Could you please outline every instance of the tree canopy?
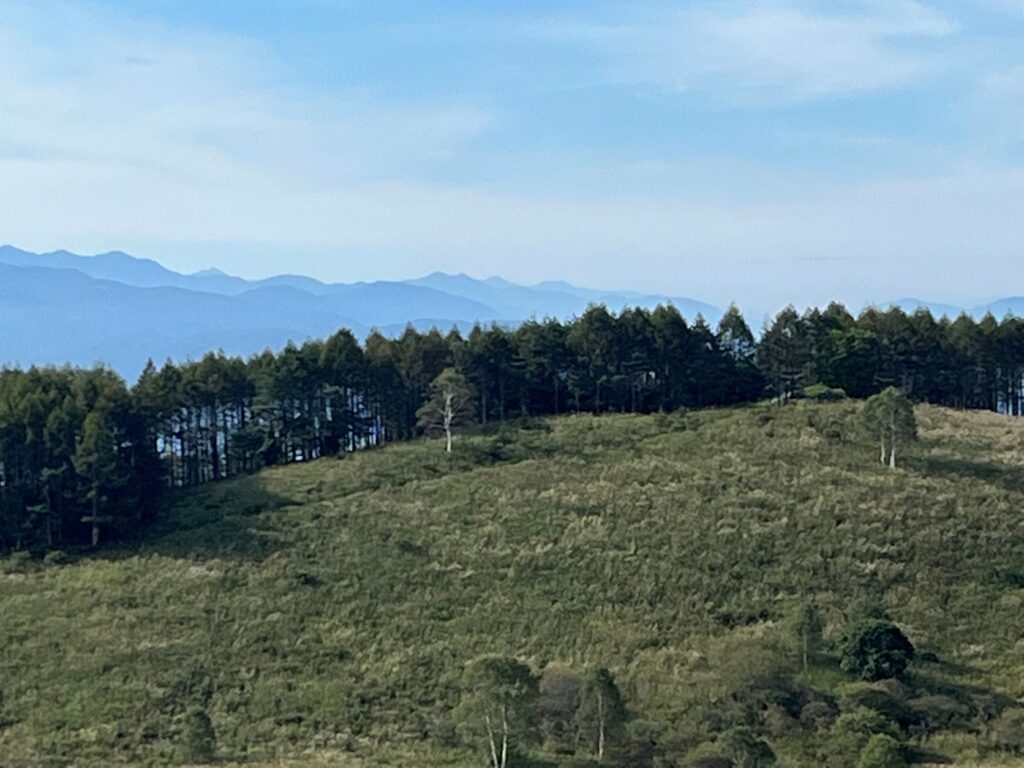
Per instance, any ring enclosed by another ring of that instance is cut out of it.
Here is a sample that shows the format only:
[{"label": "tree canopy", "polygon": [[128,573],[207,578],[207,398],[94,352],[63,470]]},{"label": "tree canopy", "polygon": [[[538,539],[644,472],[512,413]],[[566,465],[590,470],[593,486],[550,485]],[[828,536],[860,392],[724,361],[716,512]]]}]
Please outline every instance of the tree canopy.
[{"label": "tree canopy", "polygon": [[841,641],[841,669],[869,681],[899,677],[905,671],[915,654],[915,648],[896,624],[882,620],[865,620],[848,628]]},{"label": "tree canopy", "polygon": [[481,744],[488,757],[492,768],[507,768],[510,758],[517,750],[532,743],[536,736],[537,721],[538,679],[527,665],[513,658],[497,656],[483,656],[469,663],[464,671],[461,698],[454,715],[466,739]]},{"label": "tree canopy", "polygon": [[863,415],[864,424],[869,434],[879,441],[880,449],[880,459],[883,466],[888,461],[890,468],[897,468],[897,448],[916,439],[917,435],[917,426],[912,403],[900,390],[890,386],[881,392],[868,398],[864,406]]}]

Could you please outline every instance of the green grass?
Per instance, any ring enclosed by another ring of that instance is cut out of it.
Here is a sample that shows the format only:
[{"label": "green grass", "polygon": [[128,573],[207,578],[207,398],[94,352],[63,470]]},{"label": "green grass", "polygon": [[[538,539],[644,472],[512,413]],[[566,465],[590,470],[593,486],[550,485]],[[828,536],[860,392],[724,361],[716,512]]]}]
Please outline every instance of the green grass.
[{"label": "green grass", "polygon": [[[1020,700],[1024,688],[1024,424],[991,415],[919,408],[922,440],[895,473],[879,467],[874,446],[858,437],[856,404],[764,406],[660,416],[569,417],[460,439],[450,460],[435,441],[404,444],[344,458],[282,468],[181,494],[165,521],[143,541],[57,564],[8,559],[0,571],[0,766],[178,763],[182,714],[193,703],[208,707],[225,762],[286,766],[474,766],[480,761],[457,747],[447,713],[458,699],[458,678],[465,661],[488,651],[516,655],[535,665],[607,665],[617,674],[632,710],[658,727],[664,741],[684,744],[700,726],[693,714],[742,678],[751,655],[775,648],[782,622],[798,602],[813,599],[824,609],[831,638],[850,620],[880,607],[902,625],[915,644],[944,661],[914,673],[971,695]],[[983,735],[938,734],[928,746],[967,765],[1002,765],[985,751]],[[805,736],[787,735],[772,742],[788,765],[812,765]],[[844,679],[823,662],[805,678],[826,696]]]}]

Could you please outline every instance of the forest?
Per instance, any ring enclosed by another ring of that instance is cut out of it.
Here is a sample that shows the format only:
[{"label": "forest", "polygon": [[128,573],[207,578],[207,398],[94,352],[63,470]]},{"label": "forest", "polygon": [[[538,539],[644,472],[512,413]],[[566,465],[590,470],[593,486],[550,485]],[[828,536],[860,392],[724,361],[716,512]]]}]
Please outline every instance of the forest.
[{"label": "forest", "polygon": [[374,332],[361,344],[350,331],[242,360],[213,352],[197,361],[150,363],[132,387],[108,369],[37,368],[0,370],[0,551],[66,548],[133,536],[158,515],[163,491],[416,437],[424,430],[423,407],[439,377],[452,370],[468,395],[463,419],[481,424],[562,413],[647,413],[795,398],[865,397],[894,386],[916,401],[1020,416],[1024,411],[1024,319],[935,319],[929,312],[869,309],[855,317],[838,303],[821,310],[782,310],[757,338],[734,306],[713,329],[699,316],[690,324],[671,306],[613,312],[595,305],[574,321],[533,320],[514,328],[477,326],[469,333],[407,330],[396,340]]}]

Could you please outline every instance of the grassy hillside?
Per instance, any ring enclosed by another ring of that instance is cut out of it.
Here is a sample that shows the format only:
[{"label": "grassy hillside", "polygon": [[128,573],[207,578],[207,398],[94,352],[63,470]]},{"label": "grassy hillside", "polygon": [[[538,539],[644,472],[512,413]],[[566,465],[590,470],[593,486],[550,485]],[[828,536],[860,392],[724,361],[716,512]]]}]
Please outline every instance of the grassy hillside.
[{"label": "grassy hillside", "polygon": [[[648,417],[568,417],[461,439],[451,460],[432,442],[405,444],[340,459],[282,468],[189,492],[176,500],[173,513],[146,541],[90,556],[0,560],[0,766],[179,763],[183,712],[199,703],[210,713],[223,760],[253,764],[474,766],[480,758],[459,748],[450,720],[464,663],[490,651],[527,659],[535,669],[602,665],[614,670],[634,714],[633,737],[656,743],[663,766],[678,763],[763,676],[785,677],[801,697],[840,706],[850,687],[826,652],[805,674],[795,659],[787,622],[799,604],[819,604],[830,641],[852,620],[885,611],[926,654],[898,698],[910,708],[924,696],[943,696],[970,710],[914,745],[922,759],[956,758],[962,765],[997,765],[985,724],[1024,694],[1024,424],[992,415],[920,407],[921,442],[894,473],[879,466],[874,446],[858,436],[857,403],[764,407]],[[816,748],[825,738],[791,711],[764,732],[784,765],[819,765]]]}]

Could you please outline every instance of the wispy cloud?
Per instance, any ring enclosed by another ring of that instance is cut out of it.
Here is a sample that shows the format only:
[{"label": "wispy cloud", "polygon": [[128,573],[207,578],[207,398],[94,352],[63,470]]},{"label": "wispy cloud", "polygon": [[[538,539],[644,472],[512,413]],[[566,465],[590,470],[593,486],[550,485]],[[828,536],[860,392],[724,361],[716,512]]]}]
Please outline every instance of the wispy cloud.
[{"label": "wispy cloud", "polygon": [[913,0],[865,0],[861,2],[820,2],[727,0],[679,10],[657,5],[645,6],[646,14],[630,14],[632,18],[595,25],[562,19],[535,26],[540,34],[584,44],[606,58],[609,76],[621,82],[645,82],[673,90],[707,92],[724,101],[792,102],[907,86],[939,71],[943,62],[934,43],[956,32],[957,24],[936,10]]},{"label": "wispy cloud", "polygon": [[[5,118],[0,122],[0,156],[102,168],[106,174],[127,167],[157,171],[172,179],[230,183],[257,173],[269,183],[295,181],[308,185],[415,175],[492,126],[493,114],[474,105],[398,103],[377,97],[371,88],[340,88],[329,92],[307,90],[291,82],[285,67],[256,43],[227,35],[195,34],[54,6],[36,13],[25,10],[15,16],[22,24],[0,28],[0,94]],[[75,36],[55,39],[52,30],[73,25]]]}]

